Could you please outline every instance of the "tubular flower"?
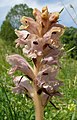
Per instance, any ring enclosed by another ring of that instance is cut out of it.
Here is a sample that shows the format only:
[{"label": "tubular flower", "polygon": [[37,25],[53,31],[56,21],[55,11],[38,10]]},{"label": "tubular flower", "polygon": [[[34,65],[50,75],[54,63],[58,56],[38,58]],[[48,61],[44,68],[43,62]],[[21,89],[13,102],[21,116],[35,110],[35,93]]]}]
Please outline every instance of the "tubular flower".
[{"label": "tubular flower", "polygon": [[[63,46],[61,44],[59,38],[63,33],[64,31],[64,26],[57,23],[57,21],[59,17],[59,13],[57,12],[49,13],[47,7],[43,7],[42,12],[35,8],[33,11],[33,14],[35,18],[35,20],[31,18],[24,16],[20,20],[22,24],[19,29],[21,30],[15,30],[16,35],[17,33],[18,39],[17,38],[15,42],[16,42],[16,46],[22,46],[22,48],[24,55],[25,55],[33,61],[34,65],[33,69],[29,64],[24,58],[19,55],[16,54],[14,55],[7,56],[7,61],[12,65],[12,69],[9,72],[9,74],[13,74],[16,70],[20,70],[26,77],[18,76],[19,77],[14,77],[14,80],[13,80],[16,86],[13,90],[14,92],[18,92],[19,93],[24,91],[28,93],[28,94],[34,101],[35,103],[35,90],[38,96],[40,97],[41,105],[44,107],[51,98],[56,95],[60,96],[61,95],[58,90],[59,86],[63,85],[62,84],[62,82],[56,79],[57,72],[59,71],[60,66],[59,59],[62,55],[61,47]],[[22,31],[28,31],[28,34],[25,32]]]},{"label": "tubular flower", "polygon": [[33,80],[35,77],[32,67],[29,65],[27,61],[25,61],[25,59],[19,55],[17,54],[13,54],[15,55],[11,55],[7,56],[6,60],[12,65],[12,67],[9,72],[9,74],[13,74],[16,70],[20,70],[22,72],[29,78],[31,79],[29,80]]},{"label": "tubular flower", "polygon": [[[15,79],[13,80],[16,86],[15,88],[14,86],[13,92],[20,93],[24,93],[22,92],[26,93],[25,92],[31,97],[32,97],[32,93],[33,91],[32,86],[29,80],[24,76],[23,77],[22,76],[18,76],[13,78]],[[22,80],[20,79],[22,78]]]}]

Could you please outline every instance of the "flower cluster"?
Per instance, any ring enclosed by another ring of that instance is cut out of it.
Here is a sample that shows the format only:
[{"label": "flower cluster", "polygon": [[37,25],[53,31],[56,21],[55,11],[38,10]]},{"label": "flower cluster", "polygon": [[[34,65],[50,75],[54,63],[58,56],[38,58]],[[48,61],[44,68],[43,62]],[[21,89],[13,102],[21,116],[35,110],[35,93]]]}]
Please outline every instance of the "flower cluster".
[{"label": "flower cluster", "polygon": [[18,39],[14,42],[16,42],[16,47],[21,46],[24,54],[25,55],[33,61],[34,67],[31,67],[27,61],[24,58],[17,54],[7,56],[7,60],[12,66],[11,70],[8,73],[12,75],[16,70],[20,70],[24,75],[24,77],[20,76],[14,77],[14,80],[13,80],[16,86],[16,87],[13,88],[13,91],[16,92],[20,93],[21,92],[26,92],[32,99],[34,96],[34,86],[35,86],[37,94],[41,97],[41,100],[42,106],[46,106],[47,102],[49,101],[52,96],[61,95],[58,90],[59,86],[62,85],[62,82],[56,79],[56,76],[58,71],[60,67],[59,59],[62,55],[61,46],[62,48],[59,38],[63,33],[64,29],[64,26],[57,23],[59,17],[59,13],[57,12],[49,13],[47,7],[43,7],[41,12],[37,9],[36,8],[33,10],[33,14],[35,18],[36,19],[31,19],[33,18],[23,16],[20,21],[21,21],[22,24],[19,29],[21,30],[15,30],[16,35],[17,33]]}]

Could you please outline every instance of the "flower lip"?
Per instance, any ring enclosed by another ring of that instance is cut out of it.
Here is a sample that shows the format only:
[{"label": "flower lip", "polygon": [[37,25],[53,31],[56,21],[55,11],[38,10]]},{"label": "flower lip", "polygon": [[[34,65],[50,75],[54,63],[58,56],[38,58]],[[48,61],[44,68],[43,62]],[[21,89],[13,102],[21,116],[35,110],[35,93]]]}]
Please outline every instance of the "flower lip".
[{"label": "flower lip", "polygon": [[30,25],[23,26],[25,25],[21,25],[19,28],[20,30],[24,30],[28,28],[29,26]]}]

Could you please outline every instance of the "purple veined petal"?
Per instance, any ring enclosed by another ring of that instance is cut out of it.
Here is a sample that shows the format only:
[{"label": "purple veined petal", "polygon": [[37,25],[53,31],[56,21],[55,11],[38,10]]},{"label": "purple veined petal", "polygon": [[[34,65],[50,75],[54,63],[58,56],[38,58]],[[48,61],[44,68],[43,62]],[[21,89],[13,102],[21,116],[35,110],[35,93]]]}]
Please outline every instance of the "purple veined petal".
[{"label": "purple veined petal", "polygon": [[15,55],[10,55],[6,57],[7,63],[8,61],[11,66],[12,64],[12,67],[11,72],[13,68],[14,72],[15,70],[19,70],[25,74],[29,79],[30,77],[30,80],[33,80],[35,77],[34,73],[32,68],[24,58],[17,54],[13,54]]},{"label": "purple veined petal", "polygon": [[[18,76],[14,78],[13,81],[15,83],[16,87],[15,88],[13,88],[13,92],[17,92],[17,93],[20,92],[21,93],[21,92],[26,92],[29,96],[32,96],[33,95],[33,88],[32,88],[32,85],[31,82],[29,81],[30,80],[25,77],[24,75],[23,77],[22,76]],[[21,77],[23,78],[21,79]],[[21,80],[21,81],[20,81]]]}]

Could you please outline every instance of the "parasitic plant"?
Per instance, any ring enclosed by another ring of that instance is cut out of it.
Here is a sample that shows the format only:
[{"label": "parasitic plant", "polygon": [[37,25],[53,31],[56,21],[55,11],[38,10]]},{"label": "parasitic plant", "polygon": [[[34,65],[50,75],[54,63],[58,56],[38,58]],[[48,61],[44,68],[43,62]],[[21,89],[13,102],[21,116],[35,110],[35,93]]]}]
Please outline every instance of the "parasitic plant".
[{"label": "parasitic plant", "polygon": [[[61,49],[62,47],[59,39],[61,35],[62,35],[64,30],[64,26],[57,23],[59,17],[59,13],[57,12],[55,12],[49,13],[47,7],[43,7],[41,12],[37,9],[36,8],[33,10],[33,14],[35,18],[35,20],[29,17],[23,16],[20,21],[21,21],[22,24],[19,29],[21,30],[15,30],[16,35],[17,33],[18,39],[17,38],[15,42],[16,42],[16,47],[21,46],[24,54],[24,55],[31,59],[33,62],[33,68],[24,58],[17,54],[12,55],[8,55],[6,59],[12,66],[12,67],[9,72],[10,75],[14,75],[12,74],[17,70],[21,71],[23,74],[23,76],[18,76],[13,78],[13,82],[15,83],[15,87],[13,88],[13,92],[20,93],[26,92],[31,99],[33,100],[35,108],[35,119],[38,120],[43,120],[44,109],[50,99],[54,96],[59,96],[61,95],[58,89],[62,84],[62,82],[56,79],[56,77],[57,73],[60,68],[59,58],[62,56],[62,51]],[[27,31],[29,32],[24,32]]]}]

